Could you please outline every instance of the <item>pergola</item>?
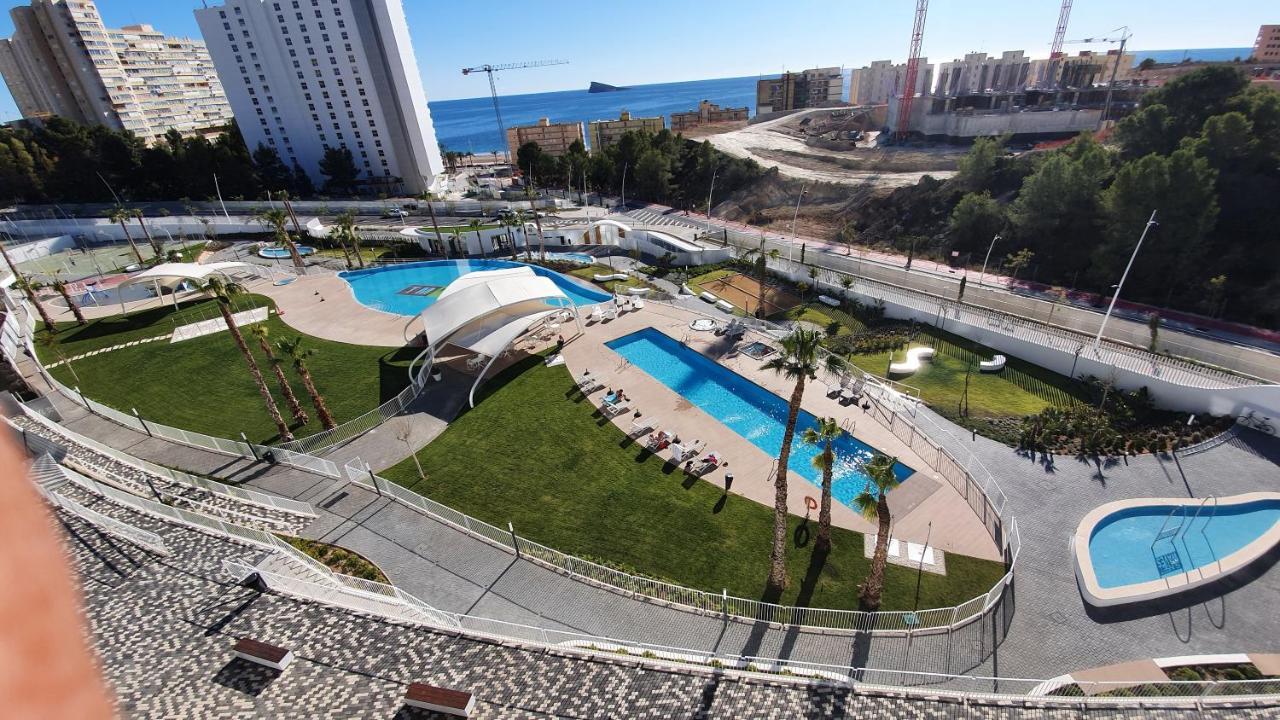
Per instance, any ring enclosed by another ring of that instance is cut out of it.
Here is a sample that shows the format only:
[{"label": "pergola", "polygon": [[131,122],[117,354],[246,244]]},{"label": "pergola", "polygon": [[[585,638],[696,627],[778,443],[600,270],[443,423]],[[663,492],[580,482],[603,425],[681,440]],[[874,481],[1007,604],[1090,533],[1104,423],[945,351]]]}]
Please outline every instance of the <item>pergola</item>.
[{"label": "pergola", "polygon": [[458,278],[445,287],[435,302],[420,314],[428,344],[428,367],[434,360],[436,352],[445,342],[490,358],[473,383],[468,398],[469,405],[474,408],[474,393],[497,358],[516,340],[537,324],[566,311],[570,312],[581,330],[581,318],[575,305],[551,279],[536,274],[528,267],[472,272]]}]

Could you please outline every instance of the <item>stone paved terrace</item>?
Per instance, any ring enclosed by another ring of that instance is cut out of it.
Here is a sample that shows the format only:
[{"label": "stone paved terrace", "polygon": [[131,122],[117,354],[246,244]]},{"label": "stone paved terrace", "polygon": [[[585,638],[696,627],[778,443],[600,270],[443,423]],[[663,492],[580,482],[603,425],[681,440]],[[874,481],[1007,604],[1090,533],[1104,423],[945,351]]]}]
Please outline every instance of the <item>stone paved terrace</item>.
[{"label": "stone paved terrace", "polygon": [[[1047,719],[1194,718],[1275,718],[1277,706],[1265,705],[1225,709],[1064,708],[1040,709],[895,696],[833,684],[783,678],[773,679],[599,657],[506,642],[500,643],[395,623],[332,607],[231,584],[218,565],[224,556],[251,559],[260,552],[204,534],[117,510],[119,517],[162,534],[174,555],[162,559],[106,535],[77,518],[57,513],[72,565],[80,576],[91,640],[122,716],[181,718],[427,718],[436,716],[403,707],[402,697],[410,682],[424,682],[474,692],[477,718],[601,718],[605,717],[694,718],[853,718],[878,717],[969,720],[1030,717]],[[230,645],[244,636],[292,649],[296,659],[284,672],[271,671],[232,657]]]}]

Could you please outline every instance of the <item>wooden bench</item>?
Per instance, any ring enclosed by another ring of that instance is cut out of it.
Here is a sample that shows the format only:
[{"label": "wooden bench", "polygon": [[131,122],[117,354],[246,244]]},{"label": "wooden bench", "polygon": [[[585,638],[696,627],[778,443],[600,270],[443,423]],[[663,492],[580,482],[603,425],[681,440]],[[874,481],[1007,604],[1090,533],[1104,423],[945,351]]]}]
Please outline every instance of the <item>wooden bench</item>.
[{"label": "wooden bench", "polygon": [[248,638],[242,638],[237,640],[233,648],[233,654],[241,659],[283,672],[293,659],[292,651]]},{"label": "wooden bench", "polygon": [[474,696],[468,692],[453,690],[416,682],[411,683],[405,695],[405,703],[412,707],[462,717],[469,717],[474,708],[475,702]]}]

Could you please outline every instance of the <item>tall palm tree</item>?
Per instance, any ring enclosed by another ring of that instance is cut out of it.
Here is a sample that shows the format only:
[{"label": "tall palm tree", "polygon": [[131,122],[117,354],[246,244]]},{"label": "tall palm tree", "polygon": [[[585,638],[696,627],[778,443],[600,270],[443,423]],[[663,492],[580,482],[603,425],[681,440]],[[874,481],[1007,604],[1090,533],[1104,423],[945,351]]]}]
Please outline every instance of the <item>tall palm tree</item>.
[{"label": "tall palm tree", "polygon": [[863,490],[854,498],[855,506],[867,519],[879,521],[877,539],[868,576],[862,587],[859,598],[860,609],[867,611],[877,611],[881,603],[891,526],[891,515],[887,500],[887,493],[900,483],[893,470],[898,458],[877,453],[873,458],[863,463],[862,469],[869,479]]},{"label": "tall palm tree", "polygon": [[746,251],[743,255],[743,259],[753,262],[760,293],[754,313],[755,317],[764,318],[765,292],[765,283],[767,279],[767,260],[780,258],[780,252],[776,249],[764,250],[763,241],[759,250],[754,249]]},{"label": "tall palm tree", "polygon": [[482,258],[486,257],[486,252],[484,248],[483,238],[481,232],[483,224],[479,219],[469,221],[469,228],[475,232],[477,238],[480,251]]},{"label": "tall palm tree", "polygon": [[63,299],[75,318],[78,325],[84,326],[87,322],[79,305],[71,296],[68,285],[62,275],[62,271],[55,272],[55,276],[50,285]]},{"label": "tall palm tree", "polygon": [[427,194],[426,204],[432,221],[432,225],[434,229],[437,244],[447,260],[448,257],[447,251],[444,250],[444,241],[438,223],[436,215],[434,211],[434,206],[430,194]]},{"label": "tall palm tree", "polygon": [[316,353],[314,348],[302,349],[302,337],[298,336],[290,340],[282,340],[277,342],[277,348],[288,358],[292,361],[295,370],[301,379],[307,392],[310,396],[313,404],[323,426],[326,430],[333,429],[337,425],[329,411],[323,397],[315,386],[314,381],[305,361]]},{"label": "tall palm tree", "polygon": [[527,226],[530,219],[530,214],[526,211],[520,210],[515,213],[515,220],[519,225],[523,241],[525,253],[525,262],[532,262],[531,246],[527,231]]},{"label": "tall palm tree", "polygon": [[143,230],[148,242],[153,250],[156,258],[162,258],[162,249],[160,245],[154,238],[149,231],[143,219],[144,215],[142,209],[134,209],[132,213]]},{"label": "tall palm tree", "polygon": [[129,245],[133,252],[139,264],[144,262],[139,250],[129,231],[127,223],[132,216],[132,212],[122,206],[116,206],[109,216],[109,221],[118,223],[121,226]]},{"label": "tall palm tree", "polygon": [[770,370],[794,382],[788,408],[788,416],[777,461],[775,485],[774,525],[770,569],[767,585],[772,592],[779,593],[786,587],[788,578],[786,567],[786,544],[788,505],[788,464],[806,382],[820,370],[835,373],[842,369],[842,362],[833,355],[821,352],[821,332],[801,328],[794,331],[779,341],[780,351],[778,356],[762,365],[762,369]]},{"label": "tall palm tree", "polygon": [[268,360],[275,376],[280,390],[286,401],[287,406],[296,423],[303,426],[309,421],[309,417],[298,400],[283,370],[281,359],[275,353],[269,339],[269,327],[264,323],[256,323],[249,332],[257,339],[260,348]]},{"label": "tall palm tree", "polygon": [[300,273],[304,270],[304,264],[303,260],[287,230],[287,225],[289,221],[288,215],[283,209],[273,208],[261,212],[254,217],[257,221],[272,230],[276,242],[287,248],[293,263]]},{"label": "tall palm tree", "polygon": [[339,244],[344,256],[344,261],[348,270],[353,269],[354,265],[345,239],[345,235],[341,227],[335,225],[330,227],[327,235],[330,240]]},{"label": "tall palm tree", "polygon": [[39,291],[43,289],[44,285],[38,281],[34,281],[22,275],[16,275],[14,285],[25,293],[39,314],[47,332],[54,333],[58,332],[56,325],[49,314],[47,309],[38,296]]},{"label": "tall palm tree", "polygon": [[282,441],[292,441],[294,438],[265,382],[263,375],[244,338],[234,318],[231,307],[233,298],[244,292],[243,286],[233,282],[228,282],[215,275],[208,278],[199,288],[202,292],[206,292],[214,297],[231,336],[244,358],[270,417],[277,428]]},{"label": "tall palm tree", "polygon": [[335,223],[341,237],[346,241],[351,243],[356,260],[360,268],[364,268],[365,264],[359,244],[359,238],[356,230],[355,217],[352,212],[345,212],[338,215],[335,219]]},{"label": "tall palm tree", "polygon": [[801,437],[805,443],[822,446],[822,451],[813,458],[813,466],[822,472],[821,495],[817,535],[814,549],[825,552],[831,548],[830,530],[831,518],[832,483],[835,458],[832,443],[841,435],[842,431],[835,417],[831,418],[819,418],[816,426],[805,430]]}]

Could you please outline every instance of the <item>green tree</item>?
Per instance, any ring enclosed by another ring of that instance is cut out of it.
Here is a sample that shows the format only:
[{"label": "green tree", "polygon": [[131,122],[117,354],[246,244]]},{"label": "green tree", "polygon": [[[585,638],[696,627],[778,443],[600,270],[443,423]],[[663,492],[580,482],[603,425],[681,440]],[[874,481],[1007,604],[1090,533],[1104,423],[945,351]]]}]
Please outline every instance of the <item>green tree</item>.
[{"label": "green tree", "polygon": [[70,294],[68,284],[63,276],[63,271],[59,270],[50,284],[57,293],[63,298],[64,302],[70,310],[75,318],[77,324],[83,326],[87,322],[80,306]]},{"label": "green tree", "polygon": [[775,479],[774,524],[767,586],[769,593],[776,597],[786,588],[788,581],[786,566],[786,544],[788,509],[788,464],[806,383],[821,370],[837,374],[844,367],[835,355],[822,353],[822,333],[813,330],[797,329],[779,341],[779,353],[775,358],[765,363],[761,368],[773,372],[794,383],[788,406],[788,414],[778,458]]},{"label": "green tree", "polygon": [[344,243],[344,253],[346,243],[351,243],[352,251],[360,268],[366,267],[359,241],[359,235],[356,228],[355,215],[350,212],[343,212],[336,216],[333,230]]},{"label": "green tree", "polygon": [[482,233],[481,231],[484,226],[484,223],[477,219],[468,222],[468,227],[475,233],[482,258],[487,256],[484,245]]},{"label": "green tree", "polygon": [[635,186],[637,196],[647,198],[659,202],[665,202],[670,196],[672,176],[669,159],[657,150],[649,149],[641,155],[638,162],[634,168],[635,176]]},{"label": "green tree", "polygon": [[821,447],[821,451],[812,460],[813,466],[821,472],[821,495],[817,533],[815,543],[815,551],[825,552],[831,549],[830,527],[831,523],[832,481],[835,462],[833,443],[843,432],[836,418],[818,418],[815,427],[806,428],[801,437],[805,443]]},{"label": "green tree", "polygon": [[252,157],[258,176],[263,187],[268,191],[274,192],[290,188],[292,178],[290,171],[281,158],[275,148],[259,143],[253,152]]},{"label": "green tree", "polygon": [[1023,248],[1006,256],[1005,263],[1006,269],[1011,273],[1011,277],[1016,280],[1019,273],[1029,265],[1036,254],[1028,248]]},{"label": "green tree", "polygon": [[350,149],[345,146],[339,147],[330,147],[326,149],[318,165],[320,173],[326,178],[325,188],[327,192],[342,193],[352,196],[355,192],[360,173]]},{"label": "green tree", "polygon": [[854,505],[867,519],[876,521],[878,526],[876,542],[868,575],[861,589],[859,603],[862,610],[870,612],[877,611],[881,603],[892,521],[890,508],[887,499],[887,494],[901,482],[893,471],[898,458],[876,453],[871,459],[863,464],[862,469],[868,479],[865,487],[854,499]]},{"label": "green tree", "polygon": [[999,203],[992,199],[986,191],[979,193],[969,193],[962,197],[953,210],[949,222],[949,227],[952,238],[952,248],[961,251],[972,251],[985,245],[1004,226],[1005,220],[1004,213]]},{"label": "green tree", "polygon": [[120,225],[124,233],[125,237],[137,260],[140,265],[144,263],[142,256],[128,229],[128,220],[133,217],[132,211],[122,206],[116,206],[111,212],[109,216],[109,220]]},{"label": "green tree", "polygon": [[238,326],[232,311],[233,298],[245,292],[243,286],[236,283],[227,281],[216,275],[212,275],[200,286],[200,290],[214,297],[225,324],[234,342],[244,358],[252,378],[262,398],[268,414],[277,428],[281,440],[288,442],[294,439],[293,435],[280,412],[275,400],[267,386],[261,371]]},{"label": "green tree", "polygon": [[989,188],[994,178],[998,162],[1003,153],[1003,139],[992,137],[978,137],[965,155],[959,159],[955,181],[962,188],[970,192],[975,192]]},{"label": "green tree", "polygon": [[1009,219],[1014,228],[1018,243],[1033,250],[1043,265],[1069,277],[1087,267],[1092,246],[1088,240],[1097,234],[1097,218],[1100,213],[1101,190],[1112,175],[1112,156],[1086,133],[1066,148],[1050,154],[1024,182],[1017,198],[1009,208]]},{"label": "green tree", "polygon": [[275,354],[269,339],[269,327],[264,323],[257,323],[250,329],[250,333],[257,339],[260,348],[270,365],[282,395],[291,414],[297,424],[304,425],[309,421],[309,417],[300,404],[283,370],[281,360]]},{"label": "green tree", "polygon": [[303,349],[301,335],[289,340],[282,340],[277,342],[277,346],[286,358],[291,361],[307,392],[311,398],[313,405],[324,428],[329,431],[337,426],[331,414],[323,397],[318,390],[306,362],[311,357],[317,352],[314,348]]},{"label": "green tree", "polygon": [[254,218],[261,224],[270,229],[277,244],[287,249],[295,267],[301,275],[304,268],[304,261],[287,229],[289,217],[285,210],[278,208],[272,208],[258,213]]}]

